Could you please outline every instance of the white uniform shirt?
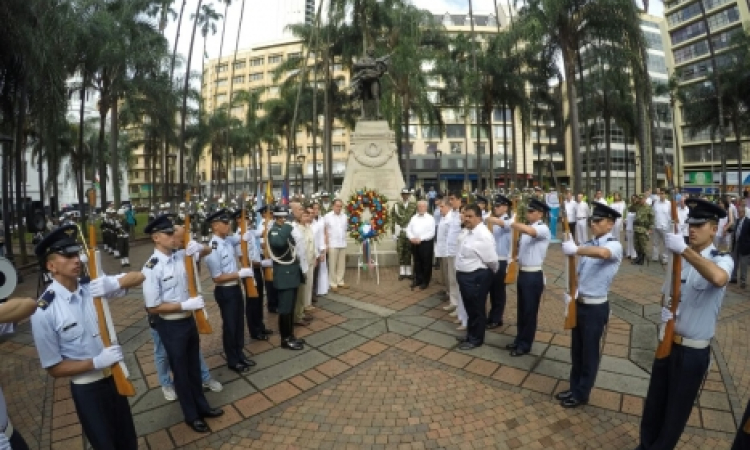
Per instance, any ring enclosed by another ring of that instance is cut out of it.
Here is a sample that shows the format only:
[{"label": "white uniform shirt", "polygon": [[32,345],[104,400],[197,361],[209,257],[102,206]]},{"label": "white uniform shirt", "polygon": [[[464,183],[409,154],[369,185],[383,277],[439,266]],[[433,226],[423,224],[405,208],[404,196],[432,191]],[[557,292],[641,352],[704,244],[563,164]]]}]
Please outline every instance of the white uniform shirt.
[{"label": "white uniform shirt", "polygon": [[472,272],[480,269],[489,268],[493,270],[497,270],[498,255],[495,249],[495,243],[494,238],[484,224],[480,223],[472,230],[466,229],[460,240],[456,256],[455,269],[459,272]]},{"label": "white uniform shirt", "polygon": [[346,248],[347,244],[346,240],[347,236],[348,219],[342,208],[341,213],[337,215],[332,210],[326,214],[324,219],[325,223],[325,227],[328,237],[328,244],[330,248]]},{"label": "white uniform shirt", "polygon": [[450,229],[450,222],[453,212],[449,211],[438,223],[437,228],[435,248],[435,256],[439,258],[448,256],[447,253],[447,247],[448,233]]},{"label": "white uniform shirt", "polygon": [[653,203],[654,216],[654,220],[655,228],[659,230],[668,230],[671,219],[671,203],[668,199],[663,201],[659,200]]},{"label": "white uniform shirt", "polygon": [[460,212],[457,210],[453,210],[447,218],[449,228],[447,232],[446,251],[446,255],[444,256],[451,257],[456,256],[458,248],[458,239],[462,230],[461,225]]},{"label": "white uniform shirt", "polygon": [[565,201],[565,210],[567,217],[568,222],[573,224],[576,220],[577,203],[574,199],[569,201]]},{"label": "white uniform shirt", "polygon": [[167,255],[156,249],[152,256],[142,269],[145,279],[143,285],[143,294],[146,307],[156,307],[164,303],[181,303],[189,298],[187,274],[185,268],[185,250],[176,251],[171,255]]},{"label": "white uniform shirt", "polygon": [[434,238],[435,234],[435,224],[434,217],[428,213],[422,214],[416,213],[411,219],[407,227],[406,233],[409,239],[413,239],[417,238],[421,241],[428,241]]},{"label": "white uniform shirt", "polygon": [[588,218],[590,212],[589,205],[584,201],[579,202],[581,203],[577,203],[576,208],[576,220],[583,220]]},{"label": "white uniform shirt", "polygon": [[523,267],[531,267],[542,266],[551,238],[551,232],[547,225],[540,221],[531,225],[536,231],[537,235],[533,237],[527,234],[522,234],[519,245],[519,250],[518,263]]}]

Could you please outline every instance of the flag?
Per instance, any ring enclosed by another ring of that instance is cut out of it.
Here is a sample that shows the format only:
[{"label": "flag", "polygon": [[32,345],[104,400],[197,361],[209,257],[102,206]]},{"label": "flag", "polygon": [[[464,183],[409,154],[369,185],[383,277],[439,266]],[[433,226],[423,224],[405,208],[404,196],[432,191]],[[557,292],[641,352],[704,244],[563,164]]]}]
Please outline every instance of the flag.
[{"label": "flag", "polygon": [[284,205],[288,205],[289,203],[289,189],[288,182],[285,181],[282,187],[281,203]]},{"label": "flag", "polygon": [[273,198],[271,181],[269,180],[266,187],[265,202],[266,205],[271,205],[273,202]]}]

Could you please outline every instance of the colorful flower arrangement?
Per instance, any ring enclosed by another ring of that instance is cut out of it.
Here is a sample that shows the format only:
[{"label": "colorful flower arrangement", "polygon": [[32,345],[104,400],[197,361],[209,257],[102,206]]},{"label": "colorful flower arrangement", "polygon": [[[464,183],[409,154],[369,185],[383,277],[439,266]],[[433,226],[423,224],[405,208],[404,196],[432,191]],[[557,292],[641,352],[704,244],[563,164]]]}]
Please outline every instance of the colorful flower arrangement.
[{"label": "colorful flower arrangement", "polygon": [[[358,190],[351,196],[347,202],[346,207],[349,218],[348,227],[349,236],[360,242],[370,239],[376,241],[385,234],[388,221],[388,211],[387,198],[373,189],[364,188]],[[371,215],[370,223],[363,223],[363,215],[365,208],[369,208]]]}]

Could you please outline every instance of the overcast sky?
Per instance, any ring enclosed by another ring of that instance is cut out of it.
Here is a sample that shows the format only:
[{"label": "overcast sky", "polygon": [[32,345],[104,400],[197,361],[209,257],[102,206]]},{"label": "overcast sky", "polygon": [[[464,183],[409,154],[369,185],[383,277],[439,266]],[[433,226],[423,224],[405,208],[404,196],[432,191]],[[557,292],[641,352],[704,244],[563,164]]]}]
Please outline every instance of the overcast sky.
[{"label": "overcast sky", "polygon": [[[249,48],[256,44],[271,40],[279,35],[278,21],[269,19],[281,15],[280,4],[285,0],[245,0],[245,9],[239,46],[240,50]],[[234,51],[242,0],[232,0],[227,15],[225,37],[222,55],[230,54]],[[430,10],[435,13],[468,13],[468,0],[411,0],[416,6]],[[192,21],[190,17],[195,11],[199,0],[187,0],[178,43],[178,52],[187,55],[192,31]],[[215,58],[219,56],[221,33],[224,21],[218,23],[217,35],[209,35],[206,45],[206,52],[209,58]],[[191,70],[195,71],[200,69],[203,46],[203,40],[198,31],[195,41]],[[473,0],[473,5],[476,13],[488,13],[494,11],[494,0]],[[177,23],[175,19],[167,26],[165,33],[170,42],[170,46],[174,45]],[[650,14],[663,16],[662,0],[650,0]],[[204,0],[204,3],[213,3],[217,11],[224,15],[224,6],[217,0]],[[509,0],[497,0],[499,5],[507,5]],[[176,0],[173,7],[177,9],[181,6],[181,1]],[[636,0],[640,6],[642,0]]]}]

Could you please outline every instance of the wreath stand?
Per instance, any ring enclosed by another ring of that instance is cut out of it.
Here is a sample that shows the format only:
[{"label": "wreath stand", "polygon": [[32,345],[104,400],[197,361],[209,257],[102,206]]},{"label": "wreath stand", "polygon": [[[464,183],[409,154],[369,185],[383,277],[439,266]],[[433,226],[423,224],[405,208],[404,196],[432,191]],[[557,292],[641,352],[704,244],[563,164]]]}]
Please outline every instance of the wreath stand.
[{"label": "wreath stand", "polygon": [[[376,274],[376,281],[379,286],[379,266],[378,259],[377,242],[370,240],[371,251],[370,254],[371,257],[368,265],[372,266]],[[365,256],[362,250],[362,245],[360,245],[359,250],[357,264],[357,284],[360,284],[360,277]]]}]

